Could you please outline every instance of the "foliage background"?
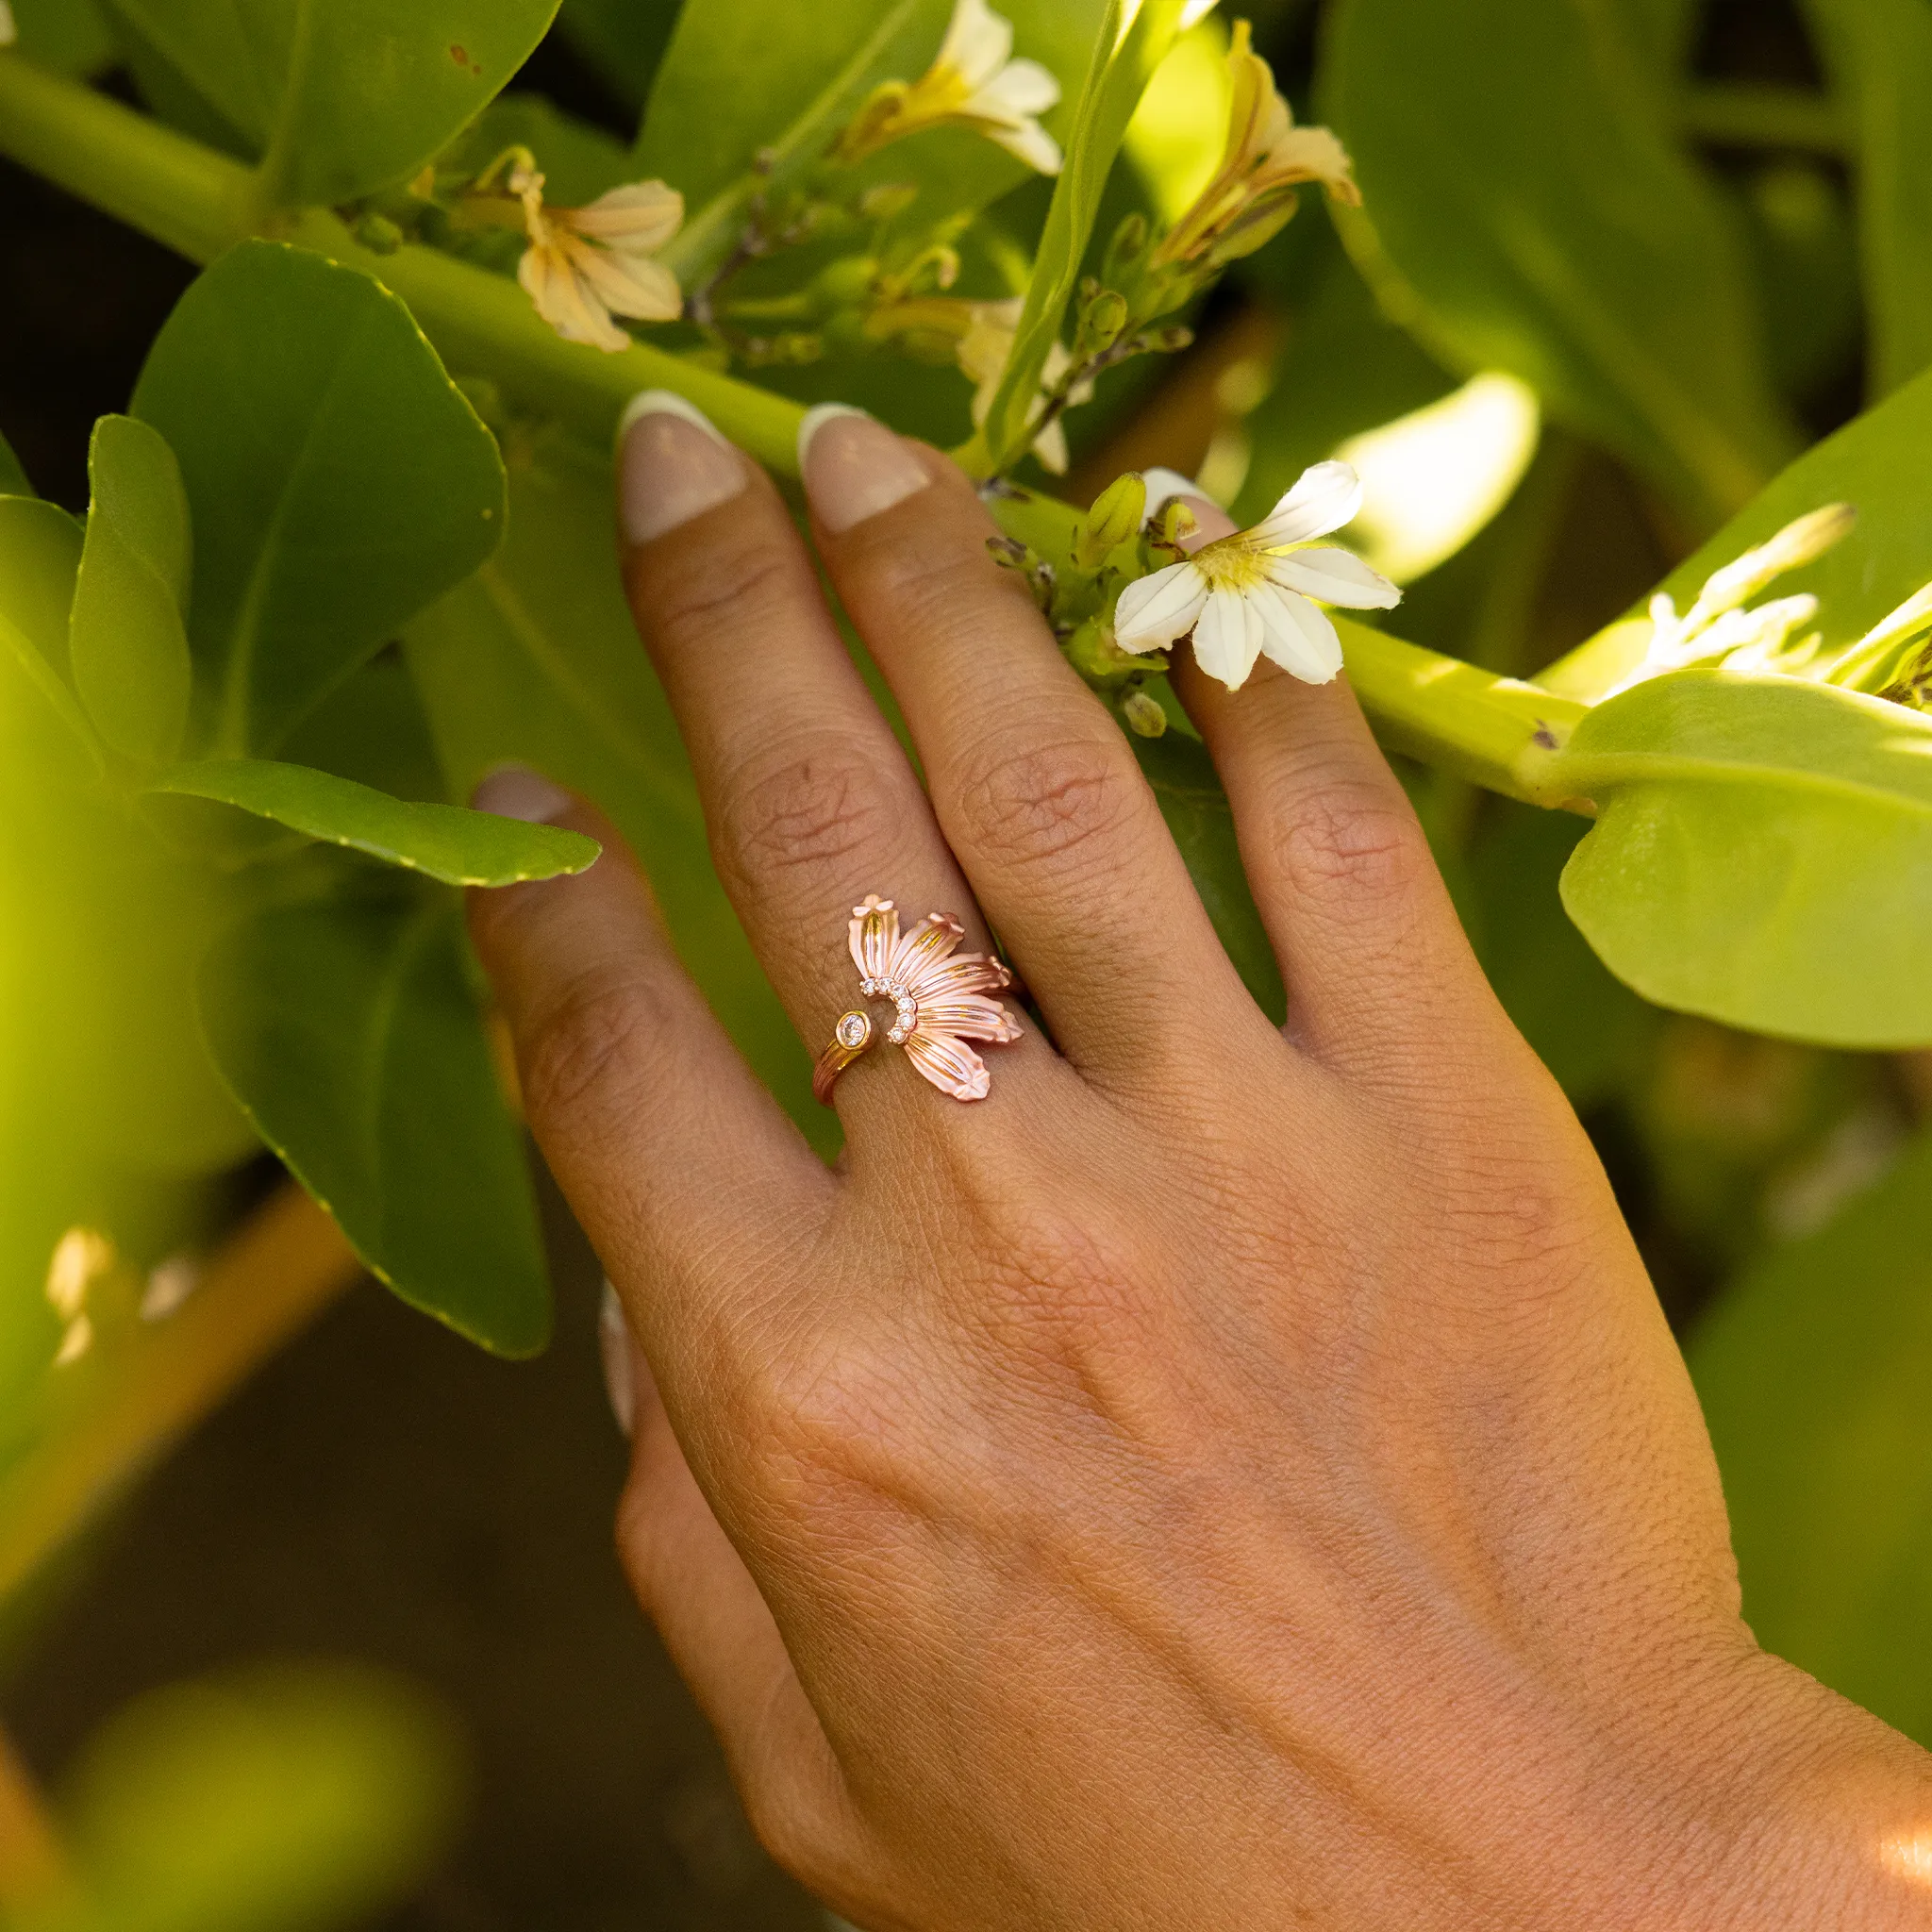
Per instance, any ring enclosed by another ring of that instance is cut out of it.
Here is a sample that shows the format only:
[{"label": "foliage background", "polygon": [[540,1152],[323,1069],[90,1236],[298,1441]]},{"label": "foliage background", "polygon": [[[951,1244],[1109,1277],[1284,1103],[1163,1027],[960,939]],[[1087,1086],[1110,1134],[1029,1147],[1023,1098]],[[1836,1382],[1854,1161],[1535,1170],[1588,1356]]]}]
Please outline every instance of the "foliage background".
[{"label": "foliage background", "polygon": [[[629,1607],[608,1554],[607,1513],[622,1457],[601,1410],[590,1315],[595,1272],[553,1202],[547,1208],[562,1307],[556,1349],[533,1368],[492,1363],[364,1288],[275,1364],[12,1619],[0,1702],[35,1767],[53,1774],[130,1693],[253,1654],[325,1652],[387,1663],[441,1689],[461,1714],[476,1764],[468,1827],[440,1869],[388,1922],[397,1926],[807,1925],[815,1916],[751,1846],[703,1729]],[[1927,1349],[1924,1153],[1898,1162],[1928,1104],[1923,1068],[1763,1041],[1657,1013],[1611,982],[1554,908],[1511,887],[1527,872],[1551,881],[1580,824],[1496,804],[1412,774],[1485,963],[1596,1136],[1710,1401],[1721,1449],[1761,1473],[1736,1499],[1746,1574],[1774,1580],[1767,1636],[1924,1738],[1932,1736],[1921,1621],[1932,1567],[1927,1445],[1912,1416]],[[1535,357],[1452,280],[1433,289],[1427,323],[1385,278],[1376,301],[1312,198],[1298,222],[1214,297],[1192,357],[1125,372],[1075,428],[1075,495],[1131,465],[1207,466],[1253,510],[1346,436],[1447,394],[1471,360]],[[1724,249],[1767,321],[1765,372],[1753,377],[1722,293],[1656,325],[1707,330],[1714,396],[1757,425],[1762,464],[1834,427],[1932,356],[1920,304],[1893,274],[1864,293],[1847,156],[1810,134],[1764,147],[1715,129],[1697,140],[1700,189],[1680,242],[1693,275]],[[1470,548],[1414,587],[1402,634],[1507,671],[1530,671],[1615,617],[1684,555],[1724,490],[1724,464],[1672,451],[1593,397],[1588,367],[1542,367],[1545,399],[1570,398],[1514,503]],[[0,425],[46,495],[84,509],[88,429],[125,405],[144,352],[191,275],[183,263],[9,168],[0,184]],[[1932,11],[1924,0],[1815,0],[1804,18],[1783,0],[1624,0],[1651,58],[1726,88],[1817,88],[1823,49],[1872,89],[1871,51],[1909,56]],[[655,52],[628,0],[575,0],[518,86],[627,139]],[[1330,8],[1279,0],[1251,11],[1283,84],[1307,107]],[[1419,102],[1399,138],[1475,167],[1488,105],[1481,97]],[[872,400],[947,439],[958,431],[957,378],[883,367]],[[1432,31],[1430,0],[1361,0],[1354,15],[1391,33]],[[1916,232],[1909,204],[1865,236],[1865,272]],[[782,379],[805,399],[850,384],[808,368]],[[1044,209],[1039,183],[1014,191],[1016,226]],[[1499,46],[1497,86],[1538,49]],[[1868,1300],[1851,1333],[1837,1315],[1855,1284]],[[1830,1559],[1793,1567],[1792,1539]]]}]

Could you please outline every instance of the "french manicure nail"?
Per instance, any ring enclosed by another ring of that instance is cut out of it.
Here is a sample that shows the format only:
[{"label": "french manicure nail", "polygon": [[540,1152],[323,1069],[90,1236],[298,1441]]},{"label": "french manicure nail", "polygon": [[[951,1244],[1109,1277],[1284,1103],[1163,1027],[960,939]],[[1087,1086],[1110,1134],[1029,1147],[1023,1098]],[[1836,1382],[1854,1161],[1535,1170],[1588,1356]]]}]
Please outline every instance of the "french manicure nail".
[{"label": "french manicure nail", "polygon": [[607,1278],[603,1285],[598,1325],[599,1344],[608,1396],[618,1426],[626,1439],[633,1434],[637,1395],[633,1367],[633,1346],[622,1307],[612,1286]]},{"label": "french manicure nail", "polygon": [[911,449],[891,430],[862,411],[841,404],[823,404],[808,411],[797,433],[800,469],[809,501],[821,524],[835,535],[891,508],[928,486],[931,478]]},{"label": "french manicure nail", "polygon": [[569,793],[536,771],[519,764],[504,764],[486,775],[475,788],[471,803],[475,810],[531,823],[551,823],[568,809],[573,802]]},{"label": "french manicure nail", "polygon": [[693,404],[669,391],[641,391],[627,407],[619,428],[619,486],[621,520],[625,536],[632,544],[644,544],[740,494],[748,480],[744,459]]}]

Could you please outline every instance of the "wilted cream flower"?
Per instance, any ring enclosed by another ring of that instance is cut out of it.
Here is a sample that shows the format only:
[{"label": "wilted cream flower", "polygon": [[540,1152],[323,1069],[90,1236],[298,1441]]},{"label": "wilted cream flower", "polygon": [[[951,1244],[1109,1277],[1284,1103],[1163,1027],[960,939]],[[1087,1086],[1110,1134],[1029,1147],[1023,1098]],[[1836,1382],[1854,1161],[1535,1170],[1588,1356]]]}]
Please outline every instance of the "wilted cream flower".
[{"label": "wilted cream flower", "polygon": [[1336,199],[1354,206],[1360,204],[1349,157],[1335,135],[1324,127],[1297,127],[1266,61],[1251,50],[1249,23],[1236,22],[1227,58],[1232,90],[1227,131],[1221,163],[1208,186],[1154,252],[1156,265],[1205,259],[1217,264],[1252,253],[1272,237],[1293,212],[1297,186],[1320,181]]},{"label": "wilted cream flower", "polygon": [[675,275],[653,257],[677,231],[685,211],[682,195],[658,179],[616,188],[583,208],[545,208],[542,195],[544,175],[520,163],[509,177],[509,192],[522,201],[529,244],[519,266],[519,279],[540,314],[562,338],[615,353],[632,346],[632,339],[611,317],[660,322],[675,320],[682,312],[682,294]]},{"label": "wilted cream flower", "polygon": [[1349,608],[1389,608],[1400,602],[1402,592],[1353,554],[1336,547],[1314,547],[1314,541],[1351,522],[1361,505],[1361,483],[1348,464],[1331,460],[1309,468],[1260,525],[1209,542],[1183,560],[1127,585],[1118,599],[1114,635],[1121,650],[1137,655],[1165,649],[1191,631],[1195,663],[1233,690],[1244,683],[1261,655],[1307,683],[1329,683],[1342,667],[1342,650],[1333,625],[1311,599]]},{"label": "wilted cream flower", "polygon": [[[958,348],[958,366],[976,386],[970,412],[975,428],[984,424],[999,388],[1016,336],[1024,298],[969,303],[969,326]],[[1034,440],[1032,449],[1043,466],[1053,475],[1064,475],[1069,463],[1069,450],[1062,420],[1058,415]],[[1056,389],[1071,366],[1071,357],[1062,343],[1054,342],[1041,373],[1041,391],[1028,414],[1034,420],[1044,410],[1046,393]],[[1067,399],[1068,407],[1077,407],[1092,397],[1091,380],[1075,383]]]},{"label": "wilted cream flower", "polygon": [[943,125],[964,125],[987,137],[1041,174],[1058,175],[1063,162],[1060,149],[1036,119],[1059,103],[1060,90],[1055,75],[1035,60],[1011,58],[1013,25],[982,0],[958,0],[944,41],[929,71],[915,83],[887,82],[874,92],[832,150],[834,159],[853,163],[910,134]]}]

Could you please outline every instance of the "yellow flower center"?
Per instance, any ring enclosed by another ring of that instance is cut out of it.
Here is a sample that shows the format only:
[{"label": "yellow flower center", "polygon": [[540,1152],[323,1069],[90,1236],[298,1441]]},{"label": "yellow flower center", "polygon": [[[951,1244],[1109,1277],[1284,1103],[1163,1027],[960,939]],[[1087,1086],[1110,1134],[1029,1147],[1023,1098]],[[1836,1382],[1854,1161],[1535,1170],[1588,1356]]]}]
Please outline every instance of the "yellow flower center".
[{"label": "yellow flower center", "polygon": [[1214,541],[1194,553],[1191,560],[1206,578],[1211,590],[1248,592],[1269,581],[1268,570],[1269,553],[1244,544],[1237,536]]}]

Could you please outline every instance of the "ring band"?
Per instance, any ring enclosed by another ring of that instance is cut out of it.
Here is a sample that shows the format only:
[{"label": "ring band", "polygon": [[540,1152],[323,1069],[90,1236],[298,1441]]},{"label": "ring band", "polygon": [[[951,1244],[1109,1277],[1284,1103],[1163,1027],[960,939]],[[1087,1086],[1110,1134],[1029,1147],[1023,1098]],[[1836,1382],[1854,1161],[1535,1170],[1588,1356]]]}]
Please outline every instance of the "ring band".
[{"label": "ring band", "polygon": [[[894,903],[874,894],[854,909],[848,930],[849,950],[860,975],[858,993],[867,1001],[891,1004],[895,1013],[885,1041],[902,1047],[925,1080],[962,1103],[985,1098],[990,1091],[990,1073],[968,1041],[1008,1043],[1023,1037],[1019,1020],[991,995],[1012,984],[1006,966],[985,955],[957,953],[964,927],[949,914],[933,913],[902,937]],[[877,1044],[878,1029],[863,1007],[843,1013],[815,1067],[812,1091],[821,1104],[829,1105],[834,1086],[843,1070]]]}]

